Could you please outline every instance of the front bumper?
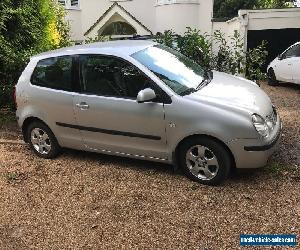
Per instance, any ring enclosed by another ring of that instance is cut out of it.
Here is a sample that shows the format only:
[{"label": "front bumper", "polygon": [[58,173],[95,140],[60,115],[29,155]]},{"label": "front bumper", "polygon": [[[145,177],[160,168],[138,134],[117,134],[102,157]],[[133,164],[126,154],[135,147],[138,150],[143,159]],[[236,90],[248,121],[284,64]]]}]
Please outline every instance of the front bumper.
[{"label": "front bumper", "polygon": [[282,124],[279,118],[275,129],[273,138],[269,142],[265,143],[258,142],[258,139],[240,139],[234,140],[228,143],[228,145],[232,152],[235,159],[236,167],[239,168],[257,168],[262,167],[266,165],[269,158],[275,151],[279,143],[281,138]]}]

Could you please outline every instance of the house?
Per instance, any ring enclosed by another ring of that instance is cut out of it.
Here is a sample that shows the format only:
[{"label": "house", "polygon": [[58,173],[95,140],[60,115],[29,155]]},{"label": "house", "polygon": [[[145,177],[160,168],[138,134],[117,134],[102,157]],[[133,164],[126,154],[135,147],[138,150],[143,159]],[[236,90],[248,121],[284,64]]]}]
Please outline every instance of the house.
[{"label": "house", "polygon": [[204,32],[212,32],[213,0],[58,0],[67,10],[67,19],[70,23],[71,27],[71,37],[73,41],[80,42],[88,38],[93,38],[100,36],[108,35],[117,37],[137,35],[150,35],[170,29],[179,34],[183,34],[187,27],[191,27],[199,29]]},{"label": "house", "polygon": [[[240,10],[238,16],[230,20],[218,19],[213,19],[213,8],[214,0],[58,0],[67,10],[67,19],[70,23],[71,27],[71,39],[77,43],[80,43],[88,38],[94,38],[108,35],[114,38],[125,37],[129,37],[135,35],[149,35],[171,29],[178,34],[183,34],[187,27],[195,28],[199,29],[202,33],[212,34],[214,31],[219,30],[224,33],[227,38],[237,30],[244,41],[244,50],[258,46],[264,39],[269,43],[267,48],[269,53],[267,63],[277,56],[281,52],[292,44],[300,40],[300,8],[271,9],[253,10]],[[299,4],[300,0],[294,1],[295,5]]]}]

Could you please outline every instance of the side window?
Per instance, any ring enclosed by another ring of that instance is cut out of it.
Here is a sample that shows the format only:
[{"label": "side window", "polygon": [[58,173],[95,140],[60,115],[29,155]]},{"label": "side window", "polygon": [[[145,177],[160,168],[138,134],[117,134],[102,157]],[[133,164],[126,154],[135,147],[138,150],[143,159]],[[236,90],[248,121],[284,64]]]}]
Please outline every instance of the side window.
[{"label": "side window", "polygon": [[287,51],[286,51],[284,55],[286,58],[295,57],[300,57],[300,45],[296,45],[292,47]]},{"label": "side window", "polygon": [[297,47],[296,52],[296,57],[300,57],[300,44],[299,44],[295,47]]},{"label": "side window", "polygon": [[32,75],[31,79],[31,83],[34,85],[60,90],[72,91],[72,56],[65,56],[63,57],[56,57],[45,59],[39,61]]},{"label": "side window", "polygon": [[139,91],[150,86],[151,82],[140,70],[130,63],[118,58],[106,56],[98,55],[85,55],[81,57],[81,66],[82,84],[83,92],[97,95],[106,96],[112,96],[126,98],[130,98],[135,99],[137,96]]}]

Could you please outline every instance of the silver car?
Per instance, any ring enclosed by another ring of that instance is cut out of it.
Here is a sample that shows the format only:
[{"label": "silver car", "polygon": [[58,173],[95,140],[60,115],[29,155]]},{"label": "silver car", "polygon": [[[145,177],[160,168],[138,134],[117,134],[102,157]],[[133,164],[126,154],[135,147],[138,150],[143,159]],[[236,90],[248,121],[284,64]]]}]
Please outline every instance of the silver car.
[{"label": "silver car", "polygon": [[281,122],[275,108],[269,98],[254,82],[238,77],[215,71],[206,71],[200,66],[188,58],[177,52],[151,41],[116,41],[66,48],[41,54],[33,57],[19,79],[16,89],[17,118],[24,135],[24,139],[38,156],[45,158],[53,158],[59,154],[61,148],[67,148],[169,163],[182,168],[188,177],[203,184],[215,185],[224,180],[232,168],[257,168],[265,165],[280,138],[281,130]]}]

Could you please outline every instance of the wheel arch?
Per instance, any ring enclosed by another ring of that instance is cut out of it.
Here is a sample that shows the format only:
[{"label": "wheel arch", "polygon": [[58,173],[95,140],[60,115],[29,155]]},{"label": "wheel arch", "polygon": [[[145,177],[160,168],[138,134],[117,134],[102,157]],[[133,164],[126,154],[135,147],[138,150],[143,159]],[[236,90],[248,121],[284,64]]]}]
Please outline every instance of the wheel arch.
[{"label": "wheel arch", "polygon": [[270,71],[271,72],[274,74],[275,78],[275,80],[276,78],[277,80],[276,75],[273,65],[272,67],[271,65],[267,71],[267,73],[268,75]]},{"label": "wheel arch", "polygon": [[208,135],[204,134],[195,134],[187,136],[180,141],[177,145],[173,153],[173,162],[177,169],[178,167],[179,169],[179,151],[182,144],[186,141],[196,137],[207,138],[221,144],[228,153],[230,157],[231,161],[231,168],[232,170],[236,169],[236,163],[235,158],[232,152],[228,146],[221,140],[213,136]]},{"label": "wheel arch", "polygon": [[42,119],[32,116],[31,117],[27,117],[23,122],[22,127],[22,134],[25,142],[28,143],[29,141],[29,140],[28,136],[26,132],[27,132],[28,127],[32,122],[37,121],[42,123],[48,127],[49,127]]}]

